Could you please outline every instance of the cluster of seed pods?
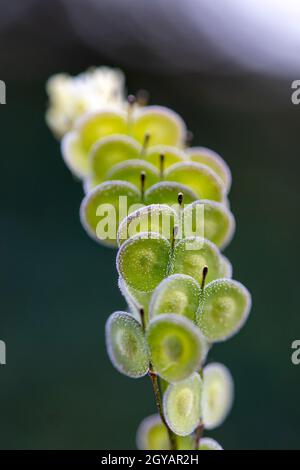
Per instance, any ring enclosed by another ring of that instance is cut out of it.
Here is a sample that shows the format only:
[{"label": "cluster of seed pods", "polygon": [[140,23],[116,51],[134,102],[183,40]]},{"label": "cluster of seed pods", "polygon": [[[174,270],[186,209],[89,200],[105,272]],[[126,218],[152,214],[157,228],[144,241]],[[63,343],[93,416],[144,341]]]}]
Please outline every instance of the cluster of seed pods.
[{"label": "cluster of seed pods", "polygon": [[[81,205],[80,218],[87,233],[98,242],[118,249],[116,265],[119,275],[119,287],[128,305],[128,312],[120,311],[114,313],[108,318],[106,326],[106,340],[108,355],[118,371],[132,378],[139,378],[148,374],[153,384],[158,413],[145,419],[138,428],[137,444],[140,449],[179,449],[222,450],[215,440],[201,436],[204,431],[213,429],[222,423],[230,411],[233,397],[233,384],[230,372],[224,365],[217,363],[205,364],[209,350],[214,344],[228,339],[238,332],[246,320],[251,306],[250,294],[242,284],[232,279],[232,266],[221,251],[231,240],[235,227],[235,220],[230,210],[228,194],[232,182],[229,167],[217,153],[202,147],[187,147],[187,131],[184,122],[175,112],[160,106],[137,106],[131,102],[127,111],[103,111],[83,116],[72,131],[66,134],[62,140],[62,154],[67,165],[74,174],[81,179],[86,194]],[[126,201],[126,211],[120,208],[120,200]]]}]

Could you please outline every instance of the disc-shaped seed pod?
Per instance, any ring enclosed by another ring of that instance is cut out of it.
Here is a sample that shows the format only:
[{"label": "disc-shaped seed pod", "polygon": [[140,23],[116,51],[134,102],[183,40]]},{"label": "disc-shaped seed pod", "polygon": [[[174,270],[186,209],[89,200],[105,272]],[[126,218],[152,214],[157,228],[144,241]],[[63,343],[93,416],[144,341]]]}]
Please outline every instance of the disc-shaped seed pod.
[{"label": "disc-shaped seed pod", "polygon": [[131,137],[117,134],[102,138],[95,143],[91,149],[88,156],[89,162],[89,168],[88,181],[86,185],[89,189],[89,190],[96,186],[107,179],[107,174],[111,168],[115,165],[128,160],[139,158],[141,151],[141,145]]},{"label": "disc-shaped seed pod", "polygon": [[174,226],[177,221],[177,216],[175,211],[170,206],[159,204],[151,204],[135,211],[123,220],[119,226],[118,235],[117,237],[119,246],[130,237],[142,232],[150,232],[159,234],[170,240],[173,235]]},{"label": "disc-shaped seed pod", "polygon": [[171,430],[178,435],[183,436],[187,436],[193,432],[199,424],[201,416],[202,381],[198,373],[194,373],[188,378],[180,382],[174,384],[170,384],[164,395],[163,404],[164,415]]},{"label": "disc-shaped seed pod", "polygon": [[208,267],[207,282],[208,282],[219,277],[220,263],[220,253],[217,247],[211,242],[199,237],[188,237],[190,238],[185,238],[177,242],[174,249],[173,260],[172,258],[170,273],[181,273],[193,277],[201,286],[203,269],[206,265]]},{"label": "disc-shaped seed pod", "polygon": [[185,207],[183,215],[184,233],[185,237],[194,236],[198,236],[206,238],[220,248],[225,248],[231,240],[235,229],[235,221],[233,216],[229,209],[223,204],[215,201],[203,200],[199,200]]},{"label": "disc-shaped seed pod", "polygon": [[147,374],[149,367],[149,356],[147,344],[140,323],[129,314],[125,312],[114,312],[108,319],[106,325],[106,347],[111,361],[118,371],[132,378],[138,378]]},{"label": "disc-shaped seed pod", "polygon": [[199,307],[201,290],[199,284],[192,277],[182,274],[174,274],[163,280],[156,288],[152,295],[149,310],[149,314],[150,318],[163,313],[171,312],[175,314],[183,315],[193,321],[196,319],[196,313]]},{"label": "disc-shaped seed pod", "polygon": [[178,195],[181,194],[183,195],[184,204],[188,204],[192,202],[197,200],[197,196],[195,192],[191,190],[188,186],[175,182],[164,181],[154,185],[147,190],[145,194],[145,204],[166,204],[174,207],[178,206]]},{"label": "disc-shaped seed pod", "polygon": [[80,135],[83,148],[88,151],[89,151],[96,141],[104,137],[115,134],[127,134],[127,116],[125,112],[108,110],[108,111],[95,112],[90,114],[85,115],[77,122],[76,129]]},{"label": "disc-shaped seed pod", "polygon": [[80,209],[80,219],[83,226],[89,235],[98,242],[113,247],[117,246],[117,233],[119,222],[125,216],[127,216],[129,211],[136,209],[141,203],[141,195],[139,190],[133,185],[124,181],[110,181],[101,184],[88,193],[83,200]]},{"label": "disc-shaped seed pod", "polygon": [[248,290],[240,283],[231,279],[218,279],[208,284],[204,290],[204,294],[197,322],[205,337],[211,342],[217,342],[225,340],[236,334],[246,321],[251,307],[251,297]]},{"label": "disc-shaped seed pod", "polygon": [[145,292],[152,292],[158,284],[166,277],[169,261],[170,251],[171,247],[169,241],[157,233],[146,232],[134,236],[127,240],[120,248],[117,257],[117,268],[119,273],[124,279],[128,286],[138,291]]},{"label": "disc-shaped seed pod", "polygon": [[198,198],[213,200],[221,202],[225,199],[225,187],[223,182],[215,172],[205,165],[194,162],[184,162],[182,163],[178,163],[171,166],[165,171],[165,179],[169,181],[174,181],[183,184],[187,186],[196,193]]},{"label": "disc-shaped seed pod", "polygon": [[213,429],[221,425],[228,415],[231,409],[233,401],[234,389],[233,380],[230,371],[223,364],[215,363],[211,363],[204,368],[203,375],[202,413],[202,417],[204,425],[206,429]]},{"label": "disc-shaped seed pod", "polygon": [[229,191],[231,184],[231,178],[232,180],[231,173],[229,167],[222,157],[214,151],[210,149],[203,147],[192,147],[187,150],[187,155],[191,160],[208,166],[221,178],[224,183],[227,192]]},{"label": "disc-shaped seed pod", "polygon": [[[137,431],[136,438],[137,448],[140,450],[171,450],[169,438],[166,426],[163,424],[159,415],[156,414],[146,417],[140,424]],[[183,436],[176,436],[176,446],[177,450],[192,450],[194,441],[191,436],[181,437]]]},{"label": "disc-shaped seed pod", "polygon": [[223,449],[218,442],[211,438],[202,438],[200,442],[199,449],[200,450],[209,450],[207,451],[216,450],[223,450]]},{"label": "disc-shaped seed pod", "polygon": [[221,263],[219,275],[220,278],[232,278],[233,270],[232,265],[228,258],[225,256],[221,254]]},{"label": "disc-shaped seed pod", "polygon": [[128,306],[129,311],[137,321],[141,324],[141,320],[140,309],[139,303],[135,301],[128,289],[123,279],[119,276],[118,281],[118,286],[122,295],[123,295],[125,299]]},{"label": "disc-shaped seed pod", "polygon": [[158,145],[162,144],[165,145],[182,147],[186,137],[186,128],[184,122],[178,114],[167,108],[160,106],[147,106],[138,110],[130,127],[130,132],[133,137],[143,144],[146,134],[150,135],[149,136],[150,145]]},{"label": "disc-shaped seed pod", "polygon": [[149,305],[152,294],[152,292],[141,292],[129,287],[121,276],[119,276],[118,285],[120,290],[126,301],[130,311],[137,320],[138,322],[142,324],[142,320],[141,315],[143,315],[145,325],[147,326],[149,314],[148,316]]},{"label": "disc-shaped seed pod", "polygon": [[147,329],[147,339],[150,351],[151,361],[155,371],[164,379],[171,383],[183,380],[199,369],[206,356],[207,350],[207,344],[199,329],[186,317],[173,314],[164,314],[154,317],[150,322]]},{"label": "disc-shaped seed pod", "polygon": [[118,164],[112,167],[107,174],[107,180],[123,180],[133,184],[140,189],[141,187],[141,174],[143,171],[144,177],[144,181],[143,186],[144,190],[155,184],[159,181],[159,173],[157,169],[152,164],[147,162],[140,159],[132,159]]},{"label": "disc-shaped seed pod", "polygon": [[164,170],[170,166],[176,163],[182,162],[187,160],[187,157],[183,150],[177,148],[164,145],[158,145],[154,146],[150,146],[147,150],[146,154],[144,158],[149,162],[158,168],[158,170],[162,171],[162,178],[164,175]]},{"label": "disc-shaped seed pod", "polygon": [[159,415],[157,414],[146,417],[140,424],[138,428],[136,438],[137,448],[140,450],[170,450],[170,445],[169,438],[166,426],[162,422]]},{"label": "disc-shaped seed pod", "polygon": [[61,145],[61,149],[64,160],[68,167],[77,177],[81,178],[88,177],[89,173],[89,163],[88,154],[94,144],[101,138],[114,134],[127,134],[127,120],[126,113],[119,111],[104,111],[85,114],[76,124],[74,130],[66,134],[62,140]]}]

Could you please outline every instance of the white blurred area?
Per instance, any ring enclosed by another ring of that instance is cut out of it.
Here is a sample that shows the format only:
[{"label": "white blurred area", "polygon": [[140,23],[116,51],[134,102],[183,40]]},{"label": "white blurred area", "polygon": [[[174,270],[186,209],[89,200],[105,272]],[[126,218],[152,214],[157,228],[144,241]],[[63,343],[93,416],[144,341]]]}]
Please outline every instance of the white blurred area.
[{"label": "white blurred area", "polygon": [[30,51],[35,47],[39,48],[48,47],[48,57],[62,54],[63,47],[81,44],[121,65],[132,65],[145,69],[155,69],[159,68],[163,71],[205,72],[221,74],[237,73],[250,71],[288,77],[296,77],[300,72],[300,0],[42,0],[1,0],[0,33],[5,35],[15,48],[23,49],[20,58],[33,55]]},{"label": "white blurred area", "polygon": [[92,47],[102,49],[109,48],[115,59],[121,58],[135,65],[141,58],[129,53],[134,49],[134,45],[139,46],[140,50],[152,51],[152,61],[144,65],[148,67],[156,67],[158,62],[162,68],[172,67],[195,72],[206,70],[215,71],[232,72],[232,68],[243,69],[286,76],[300,72],[300,0],[63,0],[66,6],[74,27],[83,40]]}]

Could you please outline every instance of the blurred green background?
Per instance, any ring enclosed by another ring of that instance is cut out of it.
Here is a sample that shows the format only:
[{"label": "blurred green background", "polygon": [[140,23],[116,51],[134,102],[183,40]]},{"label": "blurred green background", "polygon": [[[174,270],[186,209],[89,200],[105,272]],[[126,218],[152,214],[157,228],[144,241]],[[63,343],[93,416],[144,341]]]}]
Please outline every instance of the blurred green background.
[{"label": "blurred green background", "polygon": [[78,49],[78,57],[63,67],[63,57],[49,66],[40,75],[25,69],[19,78],[7,68],[0,77],[7,83],[7,105],[0,106],[1,170],[1,293],[0,338],[7,344],[7,366],[0,366],[0,449],[130,449],[135,447],[135,431],[142,418],[156,412],[149,379],[130,380],[113,369],[106,354],[104,343],[104,324],[111,311],[125,306],[118,290],[114,251],[99,246],[87,237],[79,222],[78,211],[83,194],[81,185],[74,180],[62,161],[59,146],[45,125],[44,116],[47,99],[43,88],[48,75],[63,69],[75,74],[91,64],[121,66],[126,74],[129,92],[147,87],[151,95],[151,103],[169,106],[181,114],[194,134],[194,143],[213,148],[226,159],[233,173],[233,183],[230,200],[237,222],[236,234],[226,253],[234,265],[234,276],[248,287],[253,297],[253,308],[248,322],[240,334],[229,341],[214,347],[208,359],[224,362],[231,370],[235,380],[236,396],[232,413],[223,426],[210,433],[227,449],[273,449],[300,448],[300,368],[291,364],[291,342],[300,337],[300,317],[298,304],[299,252],[299,136],[300,108],[290,102],[290,80],[247,74],[208,75],[185,73],[161,73],[160,68],[150,71],[118,63],[91,51]]}]

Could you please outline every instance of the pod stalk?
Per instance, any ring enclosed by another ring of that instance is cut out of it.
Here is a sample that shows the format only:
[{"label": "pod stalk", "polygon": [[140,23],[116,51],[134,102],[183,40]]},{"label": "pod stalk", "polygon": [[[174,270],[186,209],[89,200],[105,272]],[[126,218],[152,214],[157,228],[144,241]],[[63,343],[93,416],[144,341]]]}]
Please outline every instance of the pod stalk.
[{"label": "pod stalk", "polygon": [[161,419],[167,430],[170,444],[170,449],[174,451],[175,450],[177,450],[177,446],[176,437],[172,430],[169,427],[164,416],[162,404],[161,393],[159,385],[158,378],[157,374],[154,373],[153,368],[151,363],[150,362],[149,370],[148,374],[151,380],[155,398],[157,409]]}]

